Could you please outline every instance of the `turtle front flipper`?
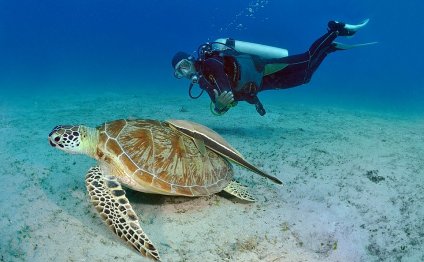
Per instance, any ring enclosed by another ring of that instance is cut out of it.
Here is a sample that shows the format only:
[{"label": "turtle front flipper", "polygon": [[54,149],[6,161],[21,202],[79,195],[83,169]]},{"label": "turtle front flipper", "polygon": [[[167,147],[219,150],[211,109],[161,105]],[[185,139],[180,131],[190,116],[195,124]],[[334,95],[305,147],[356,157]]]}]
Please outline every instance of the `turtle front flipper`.
[{"label": "turtle front flipper", "polygon": [[241,184],[234,180],[232,180],[224,189],[224,191],[243,200],[244,200],[252,202],[256,201],[254,197],[247,191],[245,186],[241,185]]},{"label": "turtle front flipper", "polygon": [[125,195],[125,192],[115,177],[106,177],[103,173],[100,167],[96,166],[91,168],[87,173],[86,178],[86,186],[92,202],[102,218],[113,231],[117,235],[128,243],[144,256],[152,258],[156,260],[161,260],[156,249],[141,228],[139,224],[138,218]]}]

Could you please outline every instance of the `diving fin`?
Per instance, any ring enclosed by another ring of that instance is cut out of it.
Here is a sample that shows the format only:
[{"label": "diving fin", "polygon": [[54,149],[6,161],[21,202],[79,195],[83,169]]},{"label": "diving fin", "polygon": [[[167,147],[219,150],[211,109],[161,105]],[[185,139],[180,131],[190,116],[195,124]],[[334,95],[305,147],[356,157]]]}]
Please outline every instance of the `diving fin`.
[{"label": "diving fin", "polygon": [[362,23],[356,24],[346,24],[344,25],[344,29],[348,30],[347,31],[355,33],[356,32],[360,29],[367,25],[369,21],[369,19],[366,19],[361,22]]},{"label": "diving fin", "polygon": [[348,45],[350,44],[345,44],[337,42],[332,42],[333,45],[336,50],[346,50],[358,47],[366,46],[371,45],[377,44],[379,42],[373,42],[358,44]]}]

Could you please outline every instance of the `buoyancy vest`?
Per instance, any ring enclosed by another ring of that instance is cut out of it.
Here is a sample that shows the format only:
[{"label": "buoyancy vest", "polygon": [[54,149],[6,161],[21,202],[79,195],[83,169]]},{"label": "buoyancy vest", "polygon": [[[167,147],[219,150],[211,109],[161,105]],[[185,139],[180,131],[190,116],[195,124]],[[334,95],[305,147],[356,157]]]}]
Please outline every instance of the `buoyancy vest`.
[{"label": "buoyancy vest", "polygon": [[225,53],[229,51],[236,59],[239,69],[238,73],[239,77],[237,84],[233,87],[235,91],[246,93],[256,93],[262,84],[262,77],[269,71],[266,65],[259,65],[258,62],[261,58],[267,59],[276,58],[280,58],[288,56],[288,52],[287,49],[280,48],[259,44],[236,40],[229,38],[218,38],[212,45],[212,49],[219,52]]}]

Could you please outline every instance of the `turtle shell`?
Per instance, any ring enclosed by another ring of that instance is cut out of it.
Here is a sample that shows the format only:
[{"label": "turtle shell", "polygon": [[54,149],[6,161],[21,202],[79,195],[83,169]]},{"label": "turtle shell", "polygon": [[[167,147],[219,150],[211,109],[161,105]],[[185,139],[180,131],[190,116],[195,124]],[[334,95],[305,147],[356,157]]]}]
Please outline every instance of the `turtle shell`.
[{"label": "turtle shell", "polygon": [[105,162],[112,175],[117,176],[121,182],[129,187],[138,191],[171,195],[195,196],[208,195],[219,192],[228,185],[233,175],[232,166],[227,159],[207,148],[203,155],[198,149],[193,139],[174,128],[168,123],[154,120],[116,120],[102,125],[97,128],[99,132],[99,141],[97,151],[98,160]]}]

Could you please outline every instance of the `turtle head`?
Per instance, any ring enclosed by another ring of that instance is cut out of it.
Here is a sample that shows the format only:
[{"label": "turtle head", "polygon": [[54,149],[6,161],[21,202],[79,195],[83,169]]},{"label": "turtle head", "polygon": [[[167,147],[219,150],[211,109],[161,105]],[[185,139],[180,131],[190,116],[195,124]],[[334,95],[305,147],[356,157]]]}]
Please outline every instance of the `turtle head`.
[{"label": "turtle head", "polygon": [[93,137],[93,131],[89,128],[82,125],[57,125],[50,133],[48,138],[50,145],[54,147],[69,153],[76,154],[87,154],[91,155],[92,150],[93,146],[91,142]]}]

